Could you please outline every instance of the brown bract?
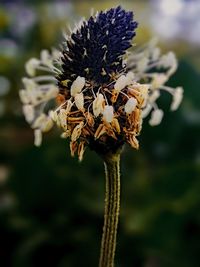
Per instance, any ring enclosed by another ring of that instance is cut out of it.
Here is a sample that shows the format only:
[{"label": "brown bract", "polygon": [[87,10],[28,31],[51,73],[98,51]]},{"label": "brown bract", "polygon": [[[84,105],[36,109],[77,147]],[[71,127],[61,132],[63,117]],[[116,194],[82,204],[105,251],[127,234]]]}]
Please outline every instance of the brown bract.
[{"label": "brown bract", "polygon": [[[70,138],[70,145],[71,155],[74,156],[76,152],[81,162],[86,146],[90,147],[98,153],[103,154],[106,152],[118,149],[125,143],[130,144],[133,148],[138,149],[139,147],[137,137],[140,133],[142,120],[141,115],[142,106],[144,102],[144,95],[138,84],[133,83],[123,88],[120,92],[116,92],[113,86],[114,81],[111,85],[108,85],[98,89],[93,86],[91,88],[91,83],[87,82],[82,91],[84,99],[84,108],[78,109],[74,102],[76,97],[69,97],[69,93],[63,93],[63,87],[58,98],[62,100],[62,110],[66,108],[66,125],[63,135]],[[125,111],[125,105],[130,98],[136,99],[137,104],[133,111],[128,115]],[[114,114],[107,114],[101,113],[97,116],[97,109],[102,110],[106,107],[110,106]],[[101,101],[97,101],[99,93],[101,96]],[[60,111],[58,109],[57,113],[59,118]],[[66,87],[66,92],[70,89]],[[112,121],[107,121],[108,116],[110,120]],[[68,97],[64,99],[67,95]]]}]

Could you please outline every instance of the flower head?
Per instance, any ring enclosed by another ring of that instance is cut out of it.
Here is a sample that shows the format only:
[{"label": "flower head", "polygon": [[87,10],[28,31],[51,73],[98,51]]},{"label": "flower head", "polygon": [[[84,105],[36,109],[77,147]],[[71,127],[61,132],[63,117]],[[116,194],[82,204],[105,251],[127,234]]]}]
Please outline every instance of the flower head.
[{"label": "flower head", "polygon": [[119,72],[124,68],[123,57],[127,49],[131,47],[131,41],[135,34],[135,30],[138,24],[133,19],[133,12],[127,12],[119,6],[117,8],[113,8],[107,11],[98,13],[94,16],[91,16],[88,21],[83,21],[79,28],[75,29],[69,37],[67,38],[65,47],[63,50],[62,63],[62,73],[58,78],[60,81],[60,86],[62,86],[62,81],[68,79],[72,81],[77,77],[87,77],[87,80],[92,82],[100,86],[104,83],[112,82],[112,74]]},{"label": "flower head", "polygon": [[[72,156],[77,152],[81,161],[86,145],[101,154],[118,150],[126,142],[135,148],[139,147],[137,137],[140,132],[142,124],[142,118],[146,116],[153,110],[150,125],[156,125],[161,122],[164,112],[157,107],[156,102],[161,90],[165,90],[173,95],[173,102],[170,110],[176,110],[181,101],[182,95],[180,88],[175,90],[164,85],[169,78],[176,69],[177,65],[173,52],[160,57],[160,50],[156,46],[155,42],[151,42],[143,47],[136,49],[128,56],[127,49],[131,47],[132,38],[134,37],[137,26],[132,12],[127,12],[120,7],[98,13],[87,21],[83,21],[70,35],[66,37],[62,52],[54,50],[50,53],[45,50],[41,52],[40,59],[31,59],[26,64],[26,68],[29,78],[23,78],[25,89],[20,90],[20,98],[24,105],[23,109],[26,119],[35,131],[35,144],[40,145],[42,139],[41,134],[52,128],[54,123],[63,130],[62,137],[70,139],[70,147]],[[56,109],[47,111],[49,101],[55,103]],[[37,70],[50,72],[48,75],[36,76]]]}]

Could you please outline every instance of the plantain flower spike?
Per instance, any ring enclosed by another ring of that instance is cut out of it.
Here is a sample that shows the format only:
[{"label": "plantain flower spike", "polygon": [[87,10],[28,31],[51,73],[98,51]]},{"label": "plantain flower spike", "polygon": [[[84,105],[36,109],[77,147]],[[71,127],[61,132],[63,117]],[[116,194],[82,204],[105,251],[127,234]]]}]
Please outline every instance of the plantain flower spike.
[{"label": "plantain flower spike", "polygon": [[[156,102],[162,91],[166,91],[172,95],[171,111],[176,110],[180,104],[183,96],[183,89],[179,87],[174,89],[165,85],[172,74],[177,70],[177,61],[173,51],[161,56],[160,50],[156,45],[156,41],[152,40],[143,46],[129,50],[132,46],[132,40],[136,34],[137,23],[134,19],[133,12],[124,10],[119,6],[106,11],[102,11],[84,21],[69,35],[65,37],[62,51],[54,49],[50,52],[43,50],[39,59],[33,58],[28,61],[25,66],[28,77],[23,78],[24,87],[19,93],[23,106],[23,112],[27,121],[35,131],[35,145],[39,146],[42,141],[42,133],[48,131],[56,124],[62,131],[61,137],[70,139],[70,147],[72,156],[77,153],[80,161],[82,160],[86,145],[102,155],[108,152],[115,152],[127,142],[137,150],[139,146],[137,138],[141,131],[143,118],[152,113],[148,123],[153,126],[159,124],[163,117],[163,111],[158,106]],[[52,106],[54,102],[55,108],[47,108]]]}]

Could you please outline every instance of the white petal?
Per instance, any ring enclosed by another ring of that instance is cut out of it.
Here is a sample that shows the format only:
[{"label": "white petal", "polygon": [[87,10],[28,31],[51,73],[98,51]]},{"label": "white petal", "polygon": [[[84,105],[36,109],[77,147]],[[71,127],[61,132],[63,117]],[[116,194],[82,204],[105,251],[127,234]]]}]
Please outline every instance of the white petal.
[{"label": "white petal", "polygon": [[181,103],[183,98],[183,88],[181,87],[179,87],[175,89],[173,95],[173,100],[171,104],[170,110],[173,111],[177,110]]},{"label": "white petal", "polygon": [[25,105],[21,108],[23,108],[23,111],[25,118],[27,122],[31,123],[34,119],[35,114],[34,109],[32,105]]},{"label": "white petal", "polygon": [[72,83],[71,88],[71,96],[75,97],[76,94],[81,92],[81,91],[85,85],[85,78],[83,77],[78,76],[74,82]]},{"label": "white petal", "polygon": [[119,77],[116,82],[114,86],[114,89],[118,92],[119,92],[127,86],[129,82],[129,79],[124,75],[123,75]]},{"label": "white petal", "polygon": [[149,122],[150,125],[153,126],[159,125],[161,122],[164,114],[162,110],[158,109],[154,110],[153,110],[151,114],[151,118]]},{"label": "white petal", "polygon": [[42,133],[40,129],[36,129],[34,132],[34,142],[35,146],[39,147],[41,145],[42,141]]},{"label": "white petal", "polygon": [[75,97],[75,103],[78,109],[81,110],[84,108],[84,97],[83,93],[78,93],[80,94],[76,94]]},{"label": "white petal", "polygon": [[134,98],[130,98],[125,105],[125,111],[127,114],[131,114],[134,110],[135,109],[137,104],[137,100]]},{"label": "white petal", "polygon": [[114,115],[113,107],[108,105],[107,104],[104,108],[103,113],[103,117],[105,121],[109,123],[113,121]]}]

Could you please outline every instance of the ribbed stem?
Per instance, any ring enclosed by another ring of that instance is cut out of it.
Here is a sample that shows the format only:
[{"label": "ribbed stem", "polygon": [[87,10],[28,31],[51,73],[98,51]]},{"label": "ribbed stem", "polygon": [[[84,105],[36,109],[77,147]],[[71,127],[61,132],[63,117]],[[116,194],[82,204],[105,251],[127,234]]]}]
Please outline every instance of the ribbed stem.
[{"label": "ribbed stem", "polygon": [[99,267],[114,267],[114,261],[116,245],[117,230],[119,214],[120,204],[120,153],[115,153],[117,154],[107,155],[104,159],[105,170],[106,182],[105,203],[105,207],[104,222],[102,239],[101,244],[101,250],[100,254]]}]

